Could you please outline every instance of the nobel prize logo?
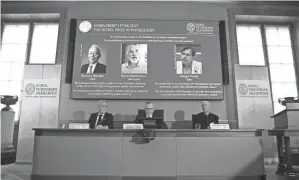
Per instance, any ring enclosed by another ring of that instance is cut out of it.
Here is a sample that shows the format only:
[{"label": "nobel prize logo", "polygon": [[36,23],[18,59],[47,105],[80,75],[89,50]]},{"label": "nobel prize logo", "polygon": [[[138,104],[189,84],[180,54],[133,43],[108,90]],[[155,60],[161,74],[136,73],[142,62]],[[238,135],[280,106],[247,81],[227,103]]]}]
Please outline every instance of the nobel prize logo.
[{"label": "nobel prize logo", "polygon": [[33,95],[35,91],[35,87],[34,84],[30,83],[26,85],[25,90],[26,94],[29,95]]},{"label": "nobel prize logo", "polygon": [[188,22],[187,27],[188,32],[194,32],[195,28],[195,25],[193,23],[189,23]]},{"label": "nobel prize logo", "polygon": [[247,84],[240,84],[238,88],[240,94],[243,95],[247,95],[248,91],[248,89],[246,85]]},{"label": "nobel prize logo", "polygon": [[86,33],[90,31],[92,27],[92,24],[88,21],[85,21],[81,22],[79,26],[79,30],[84,33]]}]

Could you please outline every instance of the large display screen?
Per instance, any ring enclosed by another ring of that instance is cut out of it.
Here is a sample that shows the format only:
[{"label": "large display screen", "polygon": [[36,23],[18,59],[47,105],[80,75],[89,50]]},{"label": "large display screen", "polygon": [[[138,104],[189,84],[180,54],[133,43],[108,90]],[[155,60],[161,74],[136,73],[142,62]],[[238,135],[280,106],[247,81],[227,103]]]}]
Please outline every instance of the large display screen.
[{"label": "large display screen", "polygon": [[222,73],[220,51],[219,28],[219,22],[197,21],[127,20],[81,20],[77,19],[77,26],[74,55],[72,89],[71,98],[78,99],[223,99],[223,94]]}]

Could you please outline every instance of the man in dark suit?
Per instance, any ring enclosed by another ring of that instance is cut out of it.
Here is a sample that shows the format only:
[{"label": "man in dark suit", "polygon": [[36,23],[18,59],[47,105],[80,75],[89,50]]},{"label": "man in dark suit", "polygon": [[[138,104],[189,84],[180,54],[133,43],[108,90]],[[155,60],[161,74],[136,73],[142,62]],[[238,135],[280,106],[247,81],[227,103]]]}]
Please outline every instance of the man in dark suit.
[{"label": "man in dark suit", "polygon": [[[136,116],[135,123],[138,124],[142,124],[141,120],[136,118],[140,117],[153,118],[157,117],[162,118],[163,118],[163,114],[159,114],[159,112],[158,111],[154,109],[154,104],[151,102],[146,102],[145,105],[144,111],[138,111],[138,115]],[[161,129],[168,129],[168,128],[167,124],[163,121],[163,124]]]},{"label": "man in dark suit", "polygon": [[88,123],[89,123],[89,128],[92,129],[113,129],[113,116],[112,114],[107,112],[107,104],[105,100],[100,100],[98,103],[98,105],[99,111],[95,113],[91,113]]},{"label": "man in dark suit", "polygon": [[[210,123],[219,124],[219,117],[217,115],[210,112],[210,108],[211,106],[209,102],[207,101],[203,101],[202,104],[202,108],[203,112],[196,114],[195,119],[193,119],[194,127],[196,129],[200,128],[201,129],[210,129]],[[196,126],[199,125],[199,127]]]},{"label": "man in dark suit", "polygon": [[98,73],[106,73],[106,65],[102,64],[98,62],[101,56],[101,51],[99,46],[97,45],[92,45],[89,49],[88,54],[89,64],[86,64],[82,65],[81,69],[81,73],[93,74]]}]

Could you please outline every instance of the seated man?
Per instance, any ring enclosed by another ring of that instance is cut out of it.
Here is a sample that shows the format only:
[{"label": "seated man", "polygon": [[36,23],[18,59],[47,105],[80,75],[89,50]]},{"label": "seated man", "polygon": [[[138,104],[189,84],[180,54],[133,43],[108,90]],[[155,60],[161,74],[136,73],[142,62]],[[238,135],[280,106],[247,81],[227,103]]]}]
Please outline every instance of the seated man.
[{"label": "seated man", "polygon": [[[145,105],[144,111],[140,111],[136,117],[135,122],[137,124],[142,124],[142,120],[138,119],[141,117],[150,118],[160,117],[157,113],[157,112],[154,108],[154,106],[152,102],[146,102]],[[168,129],[168,128],[167,124],[163,121],[162,128],[160,129]]]},{"label": "seated man", "polygon": [[202,108],[203,112],[196,114],[193,120],[194,127],[193,128],[197,129],[197,125],[195,124],[199,124],[200,125],[200,129],[209,129],[211,123],[218,124],[219,124],[219,117],[216,115],[210,112],[210,107],[211,107],[209,102],[207,101],[203,101],[202,104]]},{"label": "seated man", "polygon": [[89,128],[92,129],[113,129],[113,116],[112,114],[107,112],[107,104],[105,100],[100,100],[98,103],[98,112],[94,113],[91,113],[88,123],[89,123]]}]

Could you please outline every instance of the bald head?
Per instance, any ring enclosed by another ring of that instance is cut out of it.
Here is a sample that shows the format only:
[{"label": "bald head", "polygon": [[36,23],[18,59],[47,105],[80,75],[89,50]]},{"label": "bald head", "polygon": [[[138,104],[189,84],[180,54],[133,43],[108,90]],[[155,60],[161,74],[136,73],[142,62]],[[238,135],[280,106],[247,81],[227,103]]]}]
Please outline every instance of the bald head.
[{"label": "bald head", "polygon": [[209,102],[207,101],[203,101],[201,105],[202,107],[203,112],[209,112],[210,110],[210,106],[211,106]]}]

